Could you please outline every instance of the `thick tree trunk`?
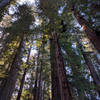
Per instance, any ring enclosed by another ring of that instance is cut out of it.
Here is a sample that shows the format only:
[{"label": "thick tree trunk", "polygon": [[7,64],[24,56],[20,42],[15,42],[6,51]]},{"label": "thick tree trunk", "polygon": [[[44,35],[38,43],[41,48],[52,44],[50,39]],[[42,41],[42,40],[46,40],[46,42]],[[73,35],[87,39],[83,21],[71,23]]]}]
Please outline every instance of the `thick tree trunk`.
[{"label": "thick tree trunk", "polygon": [[79,45],[79,47],[81,51],[84,58],[85,62],[87,66],[90,71],[92,77],[95,85],[96,85],[97,88],[98,86],[99,91],[98,89],[99,95],[100,93],[100,88],[99,90],[100,87],[100,78],[98,76],[94,67],[95,67],[92,63],[88,56],[84,51],[81,44],[79,39],[76,33],[76,38]]},{"label": "thick tree trunk", "polygon": [[70,89],[67,78],[66,73],[66,72],[63,59],[61,52],[61,50],[58,42],[58,38],[56,33],[53,34],[55,48],[56,54],[57,68],[58,75],[60,88],[61,93],[60,91],[61,95],[61,100],[72,100],[71,92]]},{"label": "thick tree trunk", "polygon": [[[80,49],[85,60],[86,64],[87,65],[89,70],[90,70],[91,74],[92,78],[93,76],[94,83],[98,86],[100,86],[100,80],[98,76],[92,63],[88,56],[83,50],[82,46],[78,37],[79,36],[76,37],[79,44]],[[77,34],[76,33],[76,35],[77,35]]]},{"label": "thick tree trunk", "polygon": [[[27,68],[25,68],[24,71],[23,76],[21,82],[20,87],[17,98],[16,100],[20,100],[23,88],[25,80],[25,77],[27,72]],[[25,63],[29,64],[29,60],[31,49],[30,47],[27,59],[27,62]]]},{"label": "thick tree trunk", "polygon": [[52,100],[61,100],[60,90],[59,87],[59,83],[57,71],[56,60],[55,54],[54,41],[53,39],[50,39],[50,55],[51,59],[50,57],[51,67],[51,73],[52,87]]},{"label": "thick tree trunk", "polygon": [[19,68],[21,64],[22,60],[21,62],[21,55],[22,51],[21,53],[23,47],[24,39],[24,37],[22,37],[22,38],[19,45],[17,52],[11,66],[11,68],[9,72],[8,77],[3,81],[3,85],[1,89],[0,90],[0,100],[11,100],[11,97],[13,92],[15,88],[15,84],[17,80],[18,74],[20,73],[18,73],[20,68]]},{"label": "thick tree trunk", "polygon": [[91,29],[91,28],[87,26],[86,21],[75,9],[74,7],[71,7],[71,11],[72,11],[79,24],[83,27],[83,29],[92,43],[93,43],[94,47],[96,48],[99,53],[100,53],[100,35],[98,36],[95,31]]}]

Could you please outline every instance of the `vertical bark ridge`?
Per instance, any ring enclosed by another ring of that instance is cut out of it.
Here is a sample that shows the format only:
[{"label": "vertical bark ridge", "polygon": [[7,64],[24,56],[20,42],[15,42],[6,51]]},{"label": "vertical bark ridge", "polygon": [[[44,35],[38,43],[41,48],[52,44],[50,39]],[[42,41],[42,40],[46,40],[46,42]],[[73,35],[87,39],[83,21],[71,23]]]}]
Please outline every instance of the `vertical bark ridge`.
[{"label": "vertical bark ridge", "polygon": [[61,52],[61,50],[58,42],[58,38],[56,33],[54,33],[53,36],[55,44],[56,57],[57,65],[57,70],[59,79],[60,89],[61,93],[60,91],[61,95],[61,100],[72,100],[71,92],[70,89],[66,75],[66,72],[63,59]]}]

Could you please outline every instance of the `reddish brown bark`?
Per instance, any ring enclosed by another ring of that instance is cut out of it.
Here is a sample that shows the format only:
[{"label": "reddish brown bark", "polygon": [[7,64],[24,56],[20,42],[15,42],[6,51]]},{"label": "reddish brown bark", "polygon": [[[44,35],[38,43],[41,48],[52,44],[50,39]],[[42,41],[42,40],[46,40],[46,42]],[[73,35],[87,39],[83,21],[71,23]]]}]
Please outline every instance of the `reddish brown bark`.
[{"label": "reddish brown bark", "polygon": [[[88,56],[84,51],[81,44],[77,34],[76,33],[76,38],[79,45],[79,47],[81,51],[84,58],[85,62],[87,66],[90,71],[90,73],[93,79],[95,86],[98,88],[100,87],[100,78],[98,76],[94,67],[95,67],[92,63]],[[98,89],[98,90],[99,96],[100,94],[100,89]]]},{"label": "reddish brown bark", "polygon": [[74,7],[71,7],[71,11],[72,11],[79,24],[83,27],[83,29],[92,43],[93,43],[94,47],[96,48],[99,53],[100,53],[100,36],[96,35],[96,32],[89,27],[87,26],[86,21],[75,9]]},{"label": "reddish brown bark", "polygon": [[95,84],[97,85],[95,86],[100,86],[100,80],[97,74],[93,65],[91,61],[88,57],[88,55],[87,55],[83,52],[82,51],[83,56],[88,67],[90,71],[90,72]]},{"label": "reddish brown bark", "polygon": [[59,83],[57,71],[56,61],[55,54],[54,44],[54,40],[52,39],[50,39],[50,56],[51,68],[51,72],[52,86],[52,100],[61,100],[60,90],[59,87]]},{"label": "reddish brown bark", "polygon": [[9,72],[9,76],[2,82],[3,85],[1,89],[0,90],[0,100],[11,100],[11,97],[13,92],[15,88],[15,84],[17,80],[18,74],[20,68],[19,68],[21,64],[21,54],[22,52],[21,51],[23,47],[24,39],[24,37],[22,37],[22,38],[19,45],[17,52],[11,66],[11,68]]},{"label": "reddish brown bark", "polygon": [[53,34],[55,48],[56,54],[56,55],[57,69],[59,81],[60,90],[61,96],[61,100],[72,100],[71,92],[70,89],[67,78],[66,73],[66,72],[63,59],[61,52],[61,50],[58,42],[58,38],[56,33]]}]

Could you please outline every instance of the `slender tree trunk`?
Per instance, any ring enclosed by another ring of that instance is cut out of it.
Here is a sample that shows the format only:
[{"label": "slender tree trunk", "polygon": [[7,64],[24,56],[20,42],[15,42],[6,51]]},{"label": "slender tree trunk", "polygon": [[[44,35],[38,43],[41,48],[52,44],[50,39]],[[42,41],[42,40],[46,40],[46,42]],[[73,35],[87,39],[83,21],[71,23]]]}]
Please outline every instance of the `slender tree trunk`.
[{"label": "slender tree trunk", "polygon": [[97,35],[96,32],[89,27],[87,26],[86,21],[75,9],[73,5],[71,8],[71,10],[73,13],[78,22],[83,28],[83,29],[92,43],[93,43],[94,47],[96,48],[99,53],[100,53],[100,36]]},{"label": "slender tree trunk", "polygon": [[46,87],[45,86],[45,81],[43,86],[42,93],[42,100],[44,100],[44,92]]},{"label": "slender tree trunk", "polygon": [[39,81],[38,91],[38,95],[37,100],[41,100],[42,96],[41,98],[41,94],[42,82],[42,69],[43,65],[41,64],[43,64],[41,60],[40,72]]},{"label": "slender tree trunk", "polygon": [[41,48],[41,53],[40,66],[40,74],[39,79],[38,92],[38,99],[36,100],[42,100],[42,85],[43,83],[42,78],[42,74],[44,63],[44,47],[45,43],[44,39],[44,35],[43,35]]},{"label": "slender tree trunk", "polygon": [[38,67],[37,65],[36,76],[35,84],[34,91],[34,99],[32,100],[37,100],[38,92],[38,86],[37,88],[38,82]]},{"label": "slender tree trunk", "polygon": [[18,92],[18,95],[16,100],[20,100],[23,88],[25,79],[26,74],[27,70],[27,68],[25,68],[23,76],[21,82],[20,88]]},{"label": "slender tree trunk", "polygon": [[66,73],[66,72],[63,59],[61,52],[61,50],[58,42],[58,38],[56,33],[53,34],[53,35],[55,47],[56,54],[57,68],[58,75],[60,87],[60,92],[61,90],[60,94],[61,92],[61,100],[72,100],[71,92],[70,89],[67,78]]},{"label": "slender tree trunk", "polygon": [[60,90],[59,87],[59,83],[57,71],[56,60],[55,54],[54,41],[53,39],[50,39],[50,54],[51,60],[50,58],[51,66],[51,73],[52,87],[52,100],[61,100]]},{"label": "slender tree trunk", "polygon": [[38,78],[39,74],[38,76],[39,71],[38,66],[39,68],[40,61],[39,57],[40,59],[40,50],[38,50],[37,63],[36,75],[35,78],[36,76],[35,82],[34,91],[33,96],[34,94],[34,99],[32,100],[38,100]]},{"label": "slender tree trunk", "polygon": [[88,57],[88,55],[83,52],[82,51],[83,56],[88,67],[91,73],[91,75],[93,79],[96,86],[100,86],[100,80],[93,65],[91,61]]},{"label": "slender tree trunk", "polygon": [[24,39],[24,35],[21,40],[16,54],[11,66],[11,68],[9,72],[8,77],[3,81],[3,85],[1,89],[0,90],[0,100],[11,100],[11,97],[13,92],[15,88],[15,84],[17,80],[18,74],[20,73],[18,73],[20,68],[19,68],[21,64],[22,60],[21,62],[21,55],[22,51],[21,53],[23,47]]},{"label": "slender tree trunk", "polygon": [[31,74],[31,79],[30,86],[29,90],[30,94],[28,97],[28,100],[34,100],[33,97],[34,99],[33,90],[33,82],[34,84],[33,80],[34,76],[32,72]]},{"label": "slender tree trunk", "polygon": [[[20,100],[23,88],[25,80],[25,77],[27,72],[27,68],[25,68],[24,71],[23,76],[21,82],[20,87],[17,98],[16,100]],[[31,49],[30,47],[27,59],[27,62],[25,63],[29,64],[29,60]]]}]

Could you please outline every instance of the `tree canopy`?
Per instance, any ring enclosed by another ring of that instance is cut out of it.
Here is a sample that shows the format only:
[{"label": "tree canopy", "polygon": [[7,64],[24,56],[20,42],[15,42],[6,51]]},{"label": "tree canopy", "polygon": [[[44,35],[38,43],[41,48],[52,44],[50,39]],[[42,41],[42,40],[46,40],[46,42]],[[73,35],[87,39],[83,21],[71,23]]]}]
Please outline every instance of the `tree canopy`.
[{"label": "tree canopy", "polygon": [[0,0],[0,100],[100,100],[100,28],[99,30],[100,24],[100,12],[99,14],[100,8],[100,0],[32,0],[34,1],[28,0]]}]

